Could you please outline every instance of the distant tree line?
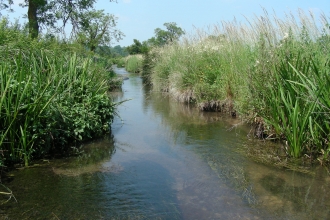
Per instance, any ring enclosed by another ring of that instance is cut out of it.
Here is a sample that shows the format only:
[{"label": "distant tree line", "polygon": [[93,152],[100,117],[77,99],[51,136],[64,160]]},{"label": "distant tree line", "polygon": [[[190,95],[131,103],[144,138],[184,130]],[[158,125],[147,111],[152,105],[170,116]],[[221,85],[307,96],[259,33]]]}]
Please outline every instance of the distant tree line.
[{"label": "distant tree line", "polygon": [[[100,46],[105,46],[110,44],[110,42],[119,41],[124,35],[121,31],[116,28],[117,19],[114,15],[106,13],[102,10],[94,10],[94,4],[98,1],[94,0],[23,0],[20,6],[27,9],[27,14],[25,15],[28,20],[28,24],[27,24],[30,37],[34,39],[38,38],[39,34],[42,29],[50,30],[53,33],[64,33],[64,29],[67,29],[69,24],[72,28],[70,37],[80,43],[93,52]],[[11,6],[15,2],[12,0],[0,0],[0,11],[5,9],[12,11]],[[116,2],[116,0],[109,0],[109,2]]]},{"label": "distant tree line", "polygon": [[116,58],[117,57],[124,57],[129,55],[128,50],[127,52],[126,47],[122,47],[119,45],[113,47],[107,46],[98,46],[95,51],[97,53],[101,55],[101,56],[108,57]]},{"label": "distant tree line", "polygon": [[134,43],[126,48],[127,52],[132,55],[137,54],[143,54],[147,53],[150,48],[155,47],[163,46],[169,43],[171,43],[177,41],[185,33],[183,29],[177,26],[178,25],[174,22],[171,22],[167,23],[163,23],[166,28],[165,30],[158,28],[154,29],[155,36],[145,41],[141,42],[139,40],[135,39],[133,41]]}]

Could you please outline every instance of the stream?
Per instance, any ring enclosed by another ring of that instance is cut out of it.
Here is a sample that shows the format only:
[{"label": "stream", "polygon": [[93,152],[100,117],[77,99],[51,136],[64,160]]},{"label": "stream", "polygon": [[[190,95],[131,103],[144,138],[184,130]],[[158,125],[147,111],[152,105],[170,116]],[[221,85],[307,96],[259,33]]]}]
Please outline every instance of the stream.
[{"label": "stream", "polygon": [[[37,165],[31,168],[14,170],[3,183],[12,190],[17,202],[13,199],[0,206],[0,218],[5,219],[176,219],[198,220],[208,219],[330,219],[330,178],[326,169],[322,167],[314,167],[305,173],[257,162],[245,154],[251,148],[275,147],[273,143],[267,145],[264,141],[249,138],[250,127],[240,125],[240,121],[217,112],[201,112],[191,106],[179,103],[145,86],[139,76],[127,72],[121,68],[115,68],[117,74],[130,77],[123,82],[122,91],[111,94],[115,102],[127,100],[118,106],[118,113],[111,127],[111,134],[99,140],[84,144],[81,155],[75,157],[36,161]],[[2,195],[2,200],[7,198]]]}]

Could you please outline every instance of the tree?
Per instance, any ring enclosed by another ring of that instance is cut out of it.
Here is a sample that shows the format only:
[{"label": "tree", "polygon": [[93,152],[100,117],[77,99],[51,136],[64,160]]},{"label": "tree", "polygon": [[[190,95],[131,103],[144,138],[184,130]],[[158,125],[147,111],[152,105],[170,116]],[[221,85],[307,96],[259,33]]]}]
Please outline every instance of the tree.
[{"label": "tree", "polygon": [[[80,16],[92,8],[96,0],[26,0],[20,5],[23,7],[27,7],[28,11],[27,15],[28,19],[29,32],[32,38],[36,38],[39,34],[40,26],[44,25],[45,26],[54,28],[58,31],[63,29],[68,23],[71,23],[74,32],[78,30],[79,24]],[[9,8],[13,4],[13,0],[0,0],[0,9]],[[57,21],[61,21],[61,27],[55,27]],[[109,0],[111,3],[117,0]]]},{"label": "tree", "polygon": [[41,20],[42,19],[38,18],[38,14],[43,14],[47,11],[46,8],[46,4],[47,4],[46,0],[27,0],[29,1],[25,1],[27,6],[28,6],[28,17],[29,23],[28,22],[29,32],[32,38],[37,38],[39,34],[39,22],[41,22]]},{"label": "tree", "polygon": [[156,36],[151,38],[146,41],[141,42],[136,39],[133,40],[135,44],[129,45],[131,46],[126,47],[126,51],[131,55],[136,54],[147,54],[149,51],[151,47],[158,46],[162,46],[168,43],[170,43],[178,40],[185,32],[179,27],[177,25],[174,21],[169,23],[163,23],[166,28],[166,30],[161,30],[163,29],[157,28],[155,30],[155,34]]},{"label": "tree", "polygon": [[115,28],[116,26],[116,22],[117,18],[109,14],[105,14],[103,10],[91,10],[93,11],[88,11],[80,14],[80,18],[78,24],[78,29],[80,31],[76,34],[78,42],[79,42],[88,47],[91,51],[95,51],[96,47],[100,45],[107,45],[114,38],[118,42],[124,35],[122,32]]},{"label": "tree", "polygon": [[154,41],[160,46],[164,45],[168,43],[173,42],[179,39],[185,32],[179,27],[177,25],[175,22],[171,22],[169,23],[164,23],[164,25],[166,28],[166,30],[161,30],[163,29],[157,28],[155,30],[155,36],[156,34],[155,40],[151,40]]},{"label": "tree", "polygon": [[11,7],[10,6],[12,3],[13,5],[13,0],[5,0],[7,1],[3,0],[0,0],[0,10],[6,9]]},{"label": "tree", "polygon": [[147,52],[148,52],[150,45],[148,41],[143,41],[142,43],[136,39],[134,39],[134,44],[131,45],[126,47],[126,51],[131,55],[138,54],[143,54]]},{"label": "tree", "polygon": [[142,52],[142,43],[136,39],[132,40],[134,41],[134,44],[131,45],[126,47],[126,51],[130,54],[132,55],[137,54],[143,53]]}]

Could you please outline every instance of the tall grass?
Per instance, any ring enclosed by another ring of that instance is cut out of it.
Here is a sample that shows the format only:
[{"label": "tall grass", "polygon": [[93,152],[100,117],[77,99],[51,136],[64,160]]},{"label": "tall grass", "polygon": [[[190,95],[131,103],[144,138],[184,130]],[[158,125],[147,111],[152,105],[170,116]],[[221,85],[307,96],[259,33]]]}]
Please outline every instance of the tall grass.
[{"label": "tall grass", "polygon": [[292,156],[299,157],[304,153],[311,152],[319,152],[323,151],[324,156],[328,157],[329,149],[329,140],[330,136],[329,123],[329,87],[330,79],[328,74],[330,69],[326,68],[320,71],[320,67],[316,65],[312,58],[302,60],[298,59],[298,63],[292,64],[284,61],[279,68],[273,85],[264,91],[265,102],[268,112],[263,112],[263,116],[267,123],[272,125],[277,134],[282,134],[285,136],[288,153]]},{"label": "tall grass", "polygon": [[322,13],[318,19],[312,13],[308,13],[298,10],[297,16],[289,12],[283,20],[264,11],[264,15],[242,23],[224,21],[207,32],[198,29],[195,35],[188,36],[180,42],[151,50],[153,59],[148,61],[153,66],[150,76],[154,89],[167,91],[181,101],[186,102],[195,102],[203,110],[238,112],[244,118],[263,117],[265,133],[285,140],[288,155],[299,157],[305,154],[317,155],[321,152],[326,158],[329,151],[329,108],[328,91],[329,85],[330,31],[328,18]]},{"label": "tall grass", "polygon": [[[15,162],[23,162],[27,166],[33,157],[40,157],[50,154],[63,153],[69,151],[71,146],[78,142],[100,136],[107,132],[114,113],[115,104],[111,101],[107,94],[109,88],[108,80],[111,73],[101,65],[95,62],[93,57],[79,55],[77,51],[70,49],[71,45],[62,44],[56,40],[46,43],[48,39],[41,39],[37,42],[29,39],[22,30],[13,31],[7,23],[2,21],[2,31],[12,32],[13,40],[4,35],[0,39],[0,136],[1,164]],[[25,45],[18,44],[22,39],[26,41]]]},{"label": "tall grass", "polygon": [[136,73],[140,73],[142,70],[142,63],[143,59],[142,55],[138,54],[139,55],[130,55],[122,59],[125,59],[125,69],[129,72]]}]

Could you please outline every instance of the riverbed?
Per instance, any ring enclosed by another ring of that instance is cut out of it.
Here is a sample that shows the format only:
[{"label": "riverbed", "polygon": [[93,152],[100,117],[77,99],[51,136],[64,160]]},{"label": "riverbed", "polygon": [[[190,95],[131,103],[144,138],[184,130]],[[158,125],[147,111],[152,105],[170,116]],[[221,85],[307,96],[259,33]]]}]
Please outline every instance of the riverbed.
[{"label": "riverbed", "polygon": [[192,106],[179,103],[163,94],[153,91],[143,83],[139,76],[127,72],[121,68],[115,68],[116,73],[129,78],[125,80],[121,90],[112,94],[114,101],[123,103],[118,106],[118,113],[111,126],[111,133],[103,138],[84,145],[79,156],[52,160],[42,160],[32,168],[16,170],[10,173],[10,178],[6,180],[5,185],[12,190],[17,201],[13,199],[1,206],[1,217],[11,219],[189,219],[330,219],[330,179],[326,169],[322,167],[313,167],[307,172],[294,171],[286,167],[267,165],[248,156],[249,149],[266,147],[271,148],[276,146],[250,137],[250,129],[238,120],[216,112],[201,112]]}]

